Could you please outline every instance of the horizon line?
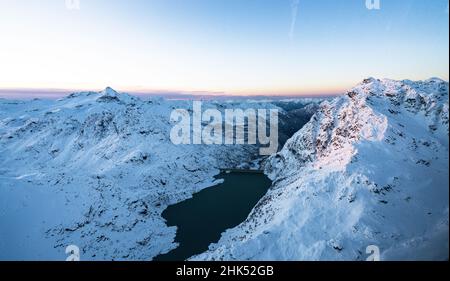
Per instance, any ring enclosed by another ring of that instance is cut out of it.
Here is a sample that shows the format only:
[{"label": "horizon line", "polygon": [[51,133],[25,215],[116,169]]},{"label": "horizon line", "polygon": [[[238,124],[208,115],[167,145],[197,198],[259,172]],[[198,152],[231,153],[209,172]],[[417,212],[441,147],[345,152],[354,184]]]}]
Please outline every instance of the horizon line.
[{"label": "horizon line", "polygon": [[[171,90],[136,90],[124,91],[111,88],[120,93],[129,94],[134,96],[143,97],[164,97],[169,99],[182,98],[188,99],[191,98],[207,98],[211,99],[216,98],[275,98],[279,99],[286,98],[323,98],[337,96],[345,93],[345,90],[333,91],[302,92],[283,93],[283,90],[276,94],[276,91],[270,92],[258,92],[246,94],[244,93],[231,93],[223,91],[199,91]],[[102,89],[95,88],[90,90],[84,89],[45,88],[0,88],[0,98],[11,99],[32,99],[36,98],[51,99],[58,99],[69,95],[73,93],[86,92],[100,92],[109,87]]]}]

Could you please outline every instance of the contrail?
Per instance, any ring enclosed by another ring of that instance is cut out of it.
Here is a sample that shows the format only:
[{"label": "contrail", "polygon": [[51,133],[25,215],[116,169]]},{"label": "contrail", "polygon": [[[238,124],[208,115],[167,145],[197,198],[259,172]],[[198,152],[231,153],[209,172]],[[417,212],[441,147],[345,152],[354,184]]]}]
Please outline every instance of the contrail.
[{"label": "contrail", "polygon": [[297,19],[299,4],[300,0],[290,0],[291,4],[291,25],[289,33],[289,38],[292,40],[294,36],[296,23]]}]

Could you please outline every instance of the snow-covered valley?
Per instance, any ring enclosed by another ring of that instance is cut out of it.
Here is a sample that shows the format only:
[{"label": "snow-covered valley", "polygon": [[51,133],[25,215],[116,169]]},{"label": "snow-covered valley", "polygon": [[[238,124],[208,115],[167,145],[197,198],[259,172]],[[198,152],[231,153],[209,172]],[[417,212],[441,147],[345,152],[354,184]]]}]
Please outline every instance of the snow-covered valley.
[{"label": "snow-covered valley", "polygon": [[[213,145],[173,145],[169,139],[171,111],[176,108],[191,108],[191,101],[170,101],[159,98],[144,100],[106,88],[103,92],[76,93],[56,101],[35,99],[31,101],[0,100],[0,260],[64,260],[66,247],[73,244],[80,247],[82,260],[149,260],[176,247],[174,241],[176,228],[167,226],[160,215],[166,207],[191,197],[193,193],[213,185],[220,168],[258,168],[258,147],[247,145]],[[279,108],[283,115],[285,111],[270,102],[208,102],[205,107],[222,109],[227,108]],[[310,105],[305,113],[312,111]]]},{"label": "snow-covered valley", "polygon": [[46,100],[18,101],[0,99],[0,260],[65,260],[65,247],[72,244],[80,246],[82,260],[149,260],[178,246],[174,242],[176,227],[167,227],[161,215],[168,206],[190,198],[194,193],[213,185],[220,168],[263,168],[274,184],[242,224],[225,232],[219,242],[210,246],[209,251],[191,258],[195,260],[365,260],[368,245],[379,246],[383,260],[448,259],[448,82],[436,79],[419,82],[371,79],[366,80],[342,96],[321,102],[308,100],[281,102],[244,101],[234,102],[210,101],[205,106],[211,108],[276,108],[280,110],[280,151],[266,160],[259,158],[256,145],[173,145],[169,138],[171,111],[177,108],[191,108],[191,102],[159,99],[142,100],[126,94],[120,94],[109,88],[101,92],[76,93],[56,101]]}]

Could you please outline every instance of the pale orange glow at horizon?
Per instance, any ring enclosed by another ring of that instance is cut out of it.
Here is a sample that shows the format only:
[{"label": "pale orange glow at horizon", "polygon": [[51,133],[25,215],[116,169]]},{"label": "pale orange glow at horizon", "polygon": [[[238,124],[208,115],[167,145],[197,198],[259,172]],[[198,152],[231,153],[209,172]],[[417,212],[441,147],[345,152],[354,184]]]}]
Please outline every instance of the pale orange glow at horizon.
[{"label": "pale orange glow at horizon", "polygon": [[[420,80],[436,77],[448,80],[448,16],[443,0],[432,6],[426,1],[416,1],[414,8],[404,15],[400,2],[393,3],[377,12],[370,12],[360,1],[328,1],[329,9],[324,9],[318,1],[307,1],[299,8],[295,31],[290,29],[290,6],[280,1],[224,2],[220,5],[214,1],[112,1],[98,0],[84,1],[79,11],[68,11],[63,1],[48,0],[36,1],[14,1],[0,0],[0,89],[34,89],[101,90],[108,86],[123,92],[154,92],[221,93],[229,95],[311,95],[336,94],[346,91],[368,77]],[[335,15],[334,7],[347,12]],[[242,13],[236,14],[236,4]]]}]

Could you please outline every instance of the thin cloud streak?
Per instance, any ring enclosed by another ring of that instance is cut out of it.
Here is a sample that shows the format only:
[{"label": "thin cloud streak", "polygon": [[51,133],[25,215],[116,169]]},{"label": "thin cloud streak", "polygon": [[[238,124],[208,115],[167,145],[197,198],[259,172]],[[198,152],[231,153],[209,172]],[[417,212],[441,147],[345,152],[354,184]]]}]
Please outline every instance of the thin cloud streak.
[{"label": "thin cloud streak", "polygon": [[299,7],[299,4],[300,0],[291,0],[291,24],[289,33],[289,37],[291,40],[293,39],[295,34],[295,30],[297,19]]}]

